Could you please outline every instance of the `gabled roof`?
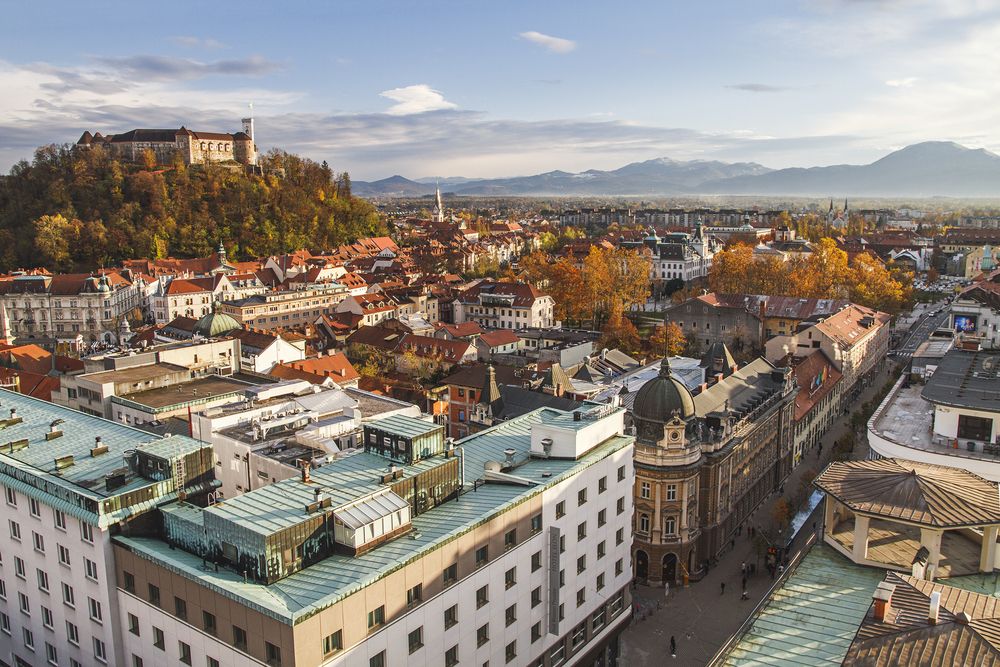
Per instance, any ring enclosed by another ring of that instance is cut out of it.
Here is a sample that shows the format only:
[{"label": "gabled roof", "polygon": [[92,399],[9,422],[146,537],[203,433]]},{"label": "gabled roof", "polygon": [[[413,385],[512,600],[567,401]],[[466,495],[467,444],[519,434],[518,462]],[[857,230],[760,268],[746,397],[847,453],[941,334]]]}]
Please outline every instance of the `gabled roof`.
[{"label": "gabled roof", "polygon": [[515,344],[521,340],[513,330],[503,329],[487,332],[482,334],[479,339],[490,347],[498,347],[504,345]]},{"label": "gabled roof", "polygon": [[833,462],[814,481],[816,486],[856,512],[915,524],[946,528],[1000,524],[1000,486],[963,469],[928,464],[901,459],[882,459]]},{"label": "gabled roof", "polygon": [[[330,378],[339,384],[355,381],[359,378],[359,374],[344,354],[337,353],[302,360],[277,364],[270,372],[272,376],[294,379],[308,379],[314,383],[319,382],[326,378]],[[286,375],[286,371],[296,371],[296,373]]]},{"label": "gabled roof", "polygon": [[795,411],[794,420],[799,421],[820,401],[831,392],[842,377],[842,373],[836,369],[822,350],[816,350],[792,367],[799,389],[795,401]]},{"label": "gabled roof", "polygon": [[855,304],[851,304],[814,326],[843,347],[851,347],[877,330],[881,325],[885,325],[892,319],[889,314]]}]

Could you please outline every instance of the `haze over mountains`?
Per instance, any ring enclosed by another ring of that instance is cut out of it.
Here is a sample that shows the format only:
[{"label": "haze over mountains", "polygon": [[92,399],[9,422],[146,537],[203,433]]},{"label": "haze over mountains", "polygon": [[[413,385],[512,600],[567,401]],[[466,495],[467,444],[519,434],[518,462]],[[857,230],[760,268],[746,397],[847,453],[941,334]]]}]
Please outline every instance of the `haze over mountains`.
[{"label": "haze over mountains", "polygon": [[[442,190],[455,195],[480,196],[654,196],[711,194],[724,195],[853,196],[901,196],[1000,197],[1000,156],[983,149],[970,149],[952,142],[925,142],[902,148],[868,165],[841,165],[773,170],[753,162],[730,163],[703,160],[681,161],[664,158],[632,163],[611,171],[592,170],[576,173],[556,171],[530,176],[490,179],[473,179],[454,177],[440,179]],[[354,181],[354,194],[367,197],[416,197],[433,194],[437,180],[430,177],[413,181],[399,175],[373,182]]]}]

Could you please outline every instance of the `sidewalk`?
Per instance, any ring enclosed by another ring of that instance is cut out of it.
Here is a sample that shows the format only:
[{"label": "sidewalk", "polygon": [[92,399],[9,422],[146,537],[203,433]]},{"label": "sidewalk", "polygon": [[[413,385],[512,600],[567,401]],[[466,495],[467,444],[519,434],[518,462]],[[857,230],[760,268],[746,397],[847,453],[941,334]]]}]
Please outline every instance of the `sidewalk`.
[{"label": "sidewalk", "polygon": [[[742,536],[736,538],[735,549],[725,553],[703,579],[685,588],[672,588],[665,596],[664,589],[641,585],[634,588],[635,612],[631,625],[622,636],[622,649],[619,664],[631,667],[674,665],[681,667],[705,665],[729,637],[734,634],[771,587],[772,581],[762,563],[758,564],[756,575],[748,578],[747,590],[750,600],[741,601],[741,563],[757,563],[757,554],[745,529]],[[850,415],[845,415],[823,438],[822,459],[817,458],[815,450],[805,452],[803,459],[784,483],[785,489],[798,489],[804,471],[811,468],[818,473],[829,462],[835,440],[850,432]],[[780,494],[774,493],[764,501],[747,523],[767,529],[773,527],[771,511]],[[873,397],[889,378],[892,365],[891,361],[855,402],[858,407]],[[861,458],[867,456],[866,438],[860,438],[853,456]],[[675,637],[678,657],[671,659],[669,654],[670,637]]]}]

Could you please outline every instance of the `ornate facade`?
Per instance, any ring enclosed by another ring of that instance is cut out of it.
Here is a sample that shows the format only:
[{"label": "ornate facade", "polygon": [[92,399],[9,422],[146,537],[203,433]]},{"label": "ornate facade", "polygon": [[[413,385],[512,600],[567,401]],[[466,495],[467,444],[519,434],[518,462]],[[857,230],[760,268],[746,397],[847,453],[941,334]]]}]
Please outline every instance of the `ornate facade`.
[{"label": "ornate facade", "polygon": [[720,554],[766,496],[780,487],[792,468],[793,423],[795,384],[791,370],[775,367],[762,357],[739,369],[723,344],[712,347],[703,362],[708,380],[693,394],[672,372],[664,359],[659,376],[645,384],[635,396],[631,417],[637,440],[635,448],[634,528],[633,559],[636,578],[642,581],[678,583],[700,572],[706,561]]}]

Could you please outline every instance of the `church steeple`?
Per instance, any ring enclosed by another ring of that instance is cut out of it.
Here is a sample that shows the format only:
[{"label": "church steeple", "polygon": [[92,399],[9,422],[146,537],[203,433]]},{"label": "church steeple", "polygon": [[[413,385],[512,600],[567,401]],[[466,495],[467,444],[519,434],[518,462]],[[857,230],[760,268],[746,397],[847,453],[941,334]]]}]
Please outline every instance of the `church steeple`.
[{"label": "church steeple", "polygon": [[435,222],[444,222],[444,211],[440,189],[439,185],[436,186],[435,201],[435,206],[432,215],[432,220]]}]

